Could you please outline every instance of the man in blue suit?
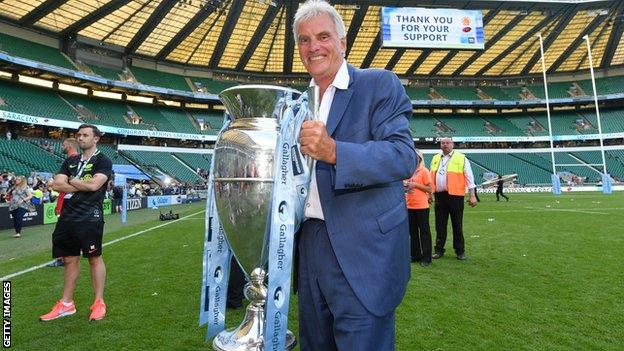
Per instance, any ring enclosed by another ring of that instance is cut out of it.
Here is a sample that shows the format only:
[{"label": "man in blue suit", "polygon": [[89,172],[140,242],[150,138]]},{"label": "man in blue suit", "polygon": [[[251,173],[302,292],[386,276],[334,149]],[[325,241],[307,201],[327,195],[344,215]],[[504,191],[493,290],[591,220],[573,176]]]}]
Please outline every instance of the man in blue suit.
[{"label": "man in blue suit", "polygon": [[405,204],[402,180],[410,177],[416,166],[416,155],[408,126],[412,105],[396,75],[386,70],[359,70],[347,64],[345,59],[346,37],[344,22],[334,8],[324,1],[310,0],[300,6],[295,16],[294,29],[301,59],[312,79],[310,85],[319,85],[321,96],[319,120],[304,122],[300,135],[302,152],[316,160],[303,224],[298,239],[298,283],[301,350],[381,351],[394,349],[394,330],[395,310],[402,300],[410,274],[410,251],[407,212]]}]

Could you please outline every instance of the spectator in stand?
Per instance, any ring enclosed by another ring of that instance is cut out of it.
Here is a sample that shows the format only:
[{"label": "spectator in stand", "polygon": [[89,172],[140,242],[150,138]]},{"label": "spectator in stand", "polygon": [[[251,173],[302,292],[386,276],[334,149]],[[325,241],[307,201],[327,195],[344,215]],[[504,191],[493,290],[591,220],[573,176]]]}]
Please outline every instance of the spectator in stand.
[{"label": "spectator in stand", "polygon": [[13,219],[15,232],[14,238],[20,238],[24,215],[28,212],[31,203],[32,193],[30,189],[27,185],[24,176],[18,176],[15,181],[15,185],[9,190],[11,197],[9,208],[10,213]]},{"label": "spectator in stand", "polygon": [[38,205],[42,204],[43,192],[40,187],[39,187],[34,188],[34,189],[32,197],[31,202],[33,205]]},{"label": "spectator in stand", "polygon": [[48,188],[44,186],[42,192],[43,190],[42,199],[42,203],[49,203],[52,201],[50,200],[51,196],[50,192]]},{"label": "spectator in stand", "polygon": [[10,130],[7,130],[6,133],[6,138],[7,140],[11,140],[12,138],[12,134]]}]

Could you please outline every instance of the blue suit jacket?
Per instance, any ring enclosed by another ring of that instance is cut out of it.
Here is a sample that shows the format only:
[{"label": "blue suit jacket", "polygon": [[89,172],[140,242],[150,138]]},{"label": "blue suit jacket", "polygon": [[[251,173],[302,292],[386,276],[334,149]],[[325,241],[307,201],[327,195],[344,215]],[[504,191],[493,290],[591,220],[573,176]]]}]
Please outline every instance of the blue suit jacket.
[{"label": "blue suit jacket", "polygon": [[316,173],[319,195],[332,247],[347,280],[363,305],[374,315],[383,316],[393,311],[402,300],[410,274],[410,252],[408,222],[402,180],[410,178],[416,166],[417,159],[407,120],[411,116],[412,105],[396,75],[388,71],[376,69],[359,70],[348,65],[350,80],[347,90],[336,90],[327,122],[328,133],[336,140],[337,161],[335,166],[322,162],[317,162]]}]

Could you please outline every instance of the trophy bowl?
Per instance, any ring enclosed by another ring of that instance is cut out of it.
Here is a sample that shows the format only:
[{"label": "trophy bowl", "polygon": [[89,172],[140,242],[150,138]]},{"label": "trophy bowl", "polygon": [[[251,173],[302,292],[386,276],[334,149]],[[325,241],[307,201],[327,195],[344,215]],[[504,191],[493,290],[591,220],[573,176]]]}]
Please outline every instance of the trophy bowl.
[{"label": "trophy bowl", "polygon": [[[250,282],[245,288],[245,294],[251,301],[247,308],[247,314],[242,324],[233,331],[224,331],[214,339],[213,346],[218,350],[261,350],[264,315],[263,308],[266,296],[266,289],[264,282],[268,265],[268,251],[272,194],[274,181],[275,153],[280,131],[280,125],[288,106],[302,94],[294,89],[275,86],[255,85],[244,85],[227,89],[220,93],[220,98],[231,117],[231,122],[218,138],[214,152],[214,191],[218,216],[229,244],[236,259]],[[296,342],[294,336],[289,332],[287,348],[292,348]]]}]

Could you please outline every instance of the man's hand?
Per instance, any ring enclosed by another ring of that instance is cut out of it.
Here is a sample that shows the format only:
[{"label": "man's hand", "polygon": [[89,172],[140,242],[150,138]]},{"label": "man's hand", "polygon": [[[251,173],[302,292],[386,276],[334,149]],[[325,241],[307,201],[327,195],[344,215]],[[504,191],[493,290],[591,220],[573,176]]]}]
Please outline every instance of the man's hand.
[{"label": "man's hand", "polygon": [[323,161],[332,165],[336,164],[336,142],[328,134],[324,123],[319,121],[305,121],[302,125],[300,133],[301,152],[305,155],[310,155],[313,159]]},{"label": "man's hand", "polygon": [[475,196],[471,194],[471,195],[468,202],[469,206],[474,207],[477,205],[477,201],[476,196]]}]

